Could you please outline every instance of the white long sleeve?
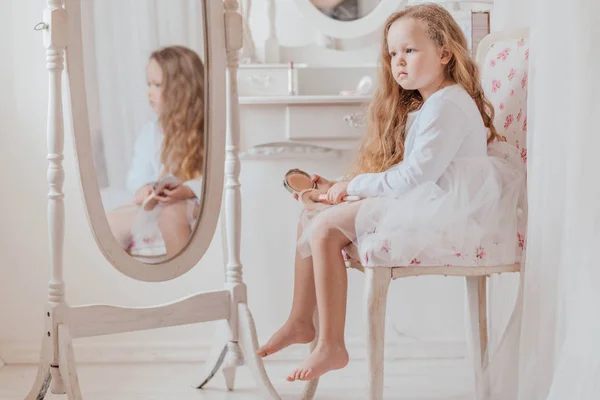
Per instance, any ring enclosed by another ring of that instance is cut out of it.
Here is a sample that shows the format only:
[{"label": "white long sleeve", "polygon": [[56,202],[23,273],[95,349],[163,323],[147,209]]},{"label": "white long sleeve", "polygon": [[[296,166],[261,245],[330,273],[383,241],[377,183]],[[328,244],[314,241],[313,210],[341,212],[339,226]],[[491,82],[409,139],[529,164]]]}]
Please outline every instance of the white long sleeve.
[{"label": "white long sleeve", "polygon": [[393,166],[384,172],[361,174],[352,179],[348,186],[347,191],[348,195],[357,195],[361,197],[396,196],[407,192],[425,182],[437,182],[457,154],[466,136],[473,130],[466,112],[451,100],[442,97],[430,102],[426,102],[414,123],[414,140],[412,147],[408,137],[406,145],[411,147],[402,162]]},{"label": "white long sleeve", "polygon": [[156,127],[156,122],[146,123],[142,129],[135,142],[133,155],[131,165],[128,172],[126,182],[126,189],[132,194],[143,185],[154,182],[157,178],[158,174],[157,156],[160,157],[158,153],[160,146],[160,142],[156,143],[161,137],[157,138]]},{"label": "white long sleeve", "polygon": [[[128,172],[126,183],[128,192],[133,193],[142,186],[149,183],[154,183],[160,176],[163,168],[160,162],[160,154],[162,143],[162,136],[157,121],[152,121],[144,126],[136,140],[132,160],[131,166]],[[201,199],[203,180],[201,177],[183,182],[183,184],[189,187],[197,198]]]},{"label": "white long sleeve", "polygon": [[202,176],[198,178],[186,181],[182,184],[189,187],[197,198],[200,199],[202,194],[202,182],[203,184]]}]

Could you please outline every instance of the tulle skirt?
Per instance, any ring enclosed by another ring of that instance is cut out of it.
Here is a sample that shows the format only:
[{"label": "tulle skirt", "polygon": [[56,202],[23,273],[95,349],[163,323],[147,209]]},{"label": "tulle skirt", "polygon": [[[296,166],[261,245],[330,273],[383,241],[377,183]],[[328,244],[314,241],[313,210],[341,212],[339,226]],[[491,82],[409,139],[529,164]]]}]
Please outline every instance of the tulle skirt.
[{"label": "tulle skirt", "polygon": [[338,218],[340,230],[345,233],[353,245],[347,254],[353,254],[363,266],[480,266],[513,264],[520,260],[525,241],[526,205],[526,159],[521,157],[520,150],[506,143],[492,143],[488,149],[488,156],[454,160],[437,183],[430,182],[422,184],[410,191],[396,197],[379,197],[363,199],[356,204],[346,203],[332,206],[320,211],[304,213],[301,218],[302,232],[298,240],[298,249],[302,257],[311,256],[311,246],[312,229],[314,222],[341,207],[355,208],[349,215],[355,214],[353,223],[343,222]]},{"label": "tulle skirt", "polygon": [[[153,248],[157,246],[160,248],[164,248],[164,239],[158,223],[160,213],[163,208],[160,204],[150,211],[146,211],[139,207],[131,227],[131,241],[127,246],[137,254],[142,255],[148,255],[139,249],[149,247]],[[186,218],[192,232],[197,219],[194,216],[194,210],[199,204],[199,200],[195,198],[183,200],[186,202],[185,209]]]}]

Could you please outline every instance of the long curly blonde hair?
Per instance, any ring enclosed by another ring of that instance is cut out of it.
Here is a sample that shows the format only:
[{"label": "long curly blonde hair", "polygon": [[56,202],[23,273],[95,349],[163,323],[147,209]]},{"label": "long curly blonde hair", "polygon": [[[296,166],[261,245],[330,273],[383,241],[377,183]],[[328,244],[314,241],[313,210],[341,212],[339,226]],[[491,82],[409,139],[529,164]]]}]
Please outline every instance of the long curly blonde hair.
[{"label": "long curly blonde hair", "polygon": [[489,131],[488,143],[500,138],[493,125],[494,109],[491,103],[485,96],[480,82],[479,69],[469,54],[466,37],[450,13],[441,6],[430,3],[412,6],[390,16],[384,26],[379,69],[379,86],[369,107],[368,118],[368,130],[359,151],[351,176],[363,173],[384,171],[403,160],[407,132],[406,127],[408,114],[419,109],[423,104],[423,99],[417,90],[404,90],[394,79],[391,68],[391,57],[388,50],[387,35],[393,23],[404,18],[412,18],[423,22],[426,26],[426,33],[440,48],[444,46],[451,52],[452,57],[445,70],[446,78],[460,84],[474,100]]},{"label": "long curly blonde hair", "polygon": [[161,162],[164,167],[164,172],[175,175],[179,180],[184,181],[197,178],[203,174],[204,164],[204,122],[205,118],[204,101],[204,66],[197,53],[183,46],[167,46],[150,53],[150,60],[154,59],[161,67],[163,76],[162,89],[162,95],[163,109],[159,117],[159,122],[164,136],[161,154]]}]

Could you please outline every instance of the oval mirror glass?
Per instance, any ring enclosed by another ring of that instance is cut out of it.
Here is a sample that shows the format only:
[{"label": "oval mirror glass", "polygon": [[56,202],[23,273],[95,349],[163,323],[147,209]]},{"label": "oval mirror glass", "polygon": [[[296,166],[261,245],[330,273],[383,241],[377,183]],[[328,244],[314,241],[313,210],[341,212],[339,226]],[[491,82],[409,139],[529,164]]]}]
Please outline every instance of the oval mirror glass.
[{"label": "oval mirror glass", "polygon": [[[68,48],[69,68],[77,150],[84,194],[92,227],[101,248],[113,264],[128,275],[144,280],[167,280],[179,275],[197,262],[201,253],[177,261],[190,245],[204,213],[218,214],[223,173],[223,154],[224,119],[223,110],[224,86],[224,54],[222,5],[212,0],[165,0],[125,2],[121,0],[72,0],[69,4],[79,6],[81,54],[70,44]],[[216,211],[207,210],[207,196],[215,196],[216,189],[220,192]],[[210,237],[214,232],[215,215],[210,218]],[[83,70],[83,82],[78,79],[79,66]],[[209,191],[206,183],[212,180],[213,184]],[[214,62],[220,62],[219,68],[214,68]],[[215,173],[218,177],[208,177],[209,173]],[[207,18],[212,12],[214,20]]]}]

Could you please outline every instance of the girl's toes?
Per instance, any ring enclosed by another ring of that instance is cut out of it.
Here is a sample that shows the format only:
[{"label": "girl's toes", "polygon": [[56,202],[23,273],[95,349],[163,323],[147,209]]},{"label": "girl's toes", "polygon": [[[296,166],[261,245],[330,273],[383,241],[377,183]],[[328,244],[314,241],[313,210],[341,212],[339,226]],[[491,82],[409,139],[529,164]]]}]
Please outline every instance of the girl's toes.
[{"label": "girl's toes", "polygon": [[296,370],[292,372],[287,378],[288,381],[291,382],[295,381],[296,379],[297,373],[298,375],[298,370]]},{"label": "girl's toes", "polygon": [[310,380],[311,378],[310,379],[311,374],[311,370],[310,369],[306,369],[302,371],[300,378],[302,380]]}]

